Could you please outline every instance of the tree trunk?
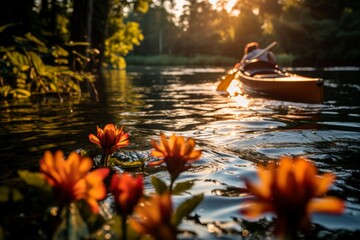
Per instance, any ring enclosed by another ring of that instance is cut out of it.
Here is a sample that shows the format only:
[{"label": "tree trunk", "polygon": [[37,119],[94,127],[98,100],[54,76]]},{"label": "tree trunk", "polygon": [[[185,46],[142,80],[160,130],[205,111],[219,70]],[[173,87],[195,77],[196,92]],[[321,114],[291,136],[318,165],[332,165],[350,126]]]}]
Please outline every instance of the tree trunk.
[{"label": "tree trunk", "polygon": [[[73,50],[87,57],[89,56],[86,50],[90,48],[91,42],[91,37],[93,10],[93,0],[74,0],[73,5],[73,13],[71,21],[71,33],[70,40],[74,42],[88,42],[90,46],[82,46],[82,45],[74,47]],[[83,66],[78,65],[74,59],[71,59],[73,66],[76,70],[82,70]]]},{"label": "tree trunk", "polygon": [[97,60],[94,64],[94,67],[100,71],[102,63],[104,60],[105,42],[107,34],[108,28],[108,17],[110,5],[110,0],[96,0],[98,1],[94,1],[93,12],[91,35],[91,44],[92,48],[96,48],[101,52],[98,56]]}]

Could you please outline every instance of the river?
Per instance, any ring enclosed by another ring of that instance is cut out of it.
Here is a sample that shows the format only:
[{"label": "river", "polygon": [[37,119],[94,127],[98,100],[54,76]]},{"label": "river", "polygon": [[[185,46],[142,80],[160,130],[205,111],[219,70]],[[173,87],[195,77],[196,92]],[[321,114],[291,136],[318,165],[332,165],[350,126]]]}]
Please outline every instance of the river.
[{"label": "river", "polygon": [[[131,67],[126,71],[107,71],[104,76],[104,84],[98,88],[100,101],[96,102],[85,96],[81,98],[65,98],[62,103],[55,97],[26,100],[0,101],[0,137],[1,185],[12,185],[17,183],[17,171],[23,169],[38,171],[39,160],[46,149],[53,151],[60,149],[67,153],[80,148],[89,149],[93,147],[88,138],[89,133],[96,133],[96,125],[102,127],[109,122],[124,127],[126,132],[130,133],[131,144],[123,150],[147,155],[151,148],[150,139],[158,139],[161,131],[168,135],[174,133],[195,139],[198,148],[203,150],[202,158],[188,171],[180,176],[180,180],[195,180],[195,186],[190,190],[190,194],[204,193],[205,199],[192,214],[197,217],[197,225],[191,219],[185,220],[181,227],[189,230],[196,234],[198,239],[210,239],[220,237],[224,239],[232,239],[240,234],[244,226],[248,229],[255,229],[260,239],[265,236],[270,216],[266,216],[261,222],[247,222],[239,212],[239,207],[245,198],[240,192],[245,187],[243,179],[254,178],[256,171],[256,164],[278,159],[282,155],[304,156],[312,160],[321,173],[330,171],[336,174],[336,180],[328,193],[346,200],[346,212],[339,216],[333,216],[314,214],[311,221],[315,224],[316,237],[320,239],[359,239],[360,229],[360,71],[337,69],[328,69],[324,71],[305,71],[297,72],[305,75],[324,78],[325,100],[323,104],[308,104],[288,102],[245,96],[230,97],[221,95],[215,91],[219,78],[226,72],[224,68]],[[145,182],[147,191],[152,191],[149,178],[152,174],[146,174]],[[165,171],[159,171],[153,174],[167,180]],[[175,197],[177,203],[187,196]]]}]

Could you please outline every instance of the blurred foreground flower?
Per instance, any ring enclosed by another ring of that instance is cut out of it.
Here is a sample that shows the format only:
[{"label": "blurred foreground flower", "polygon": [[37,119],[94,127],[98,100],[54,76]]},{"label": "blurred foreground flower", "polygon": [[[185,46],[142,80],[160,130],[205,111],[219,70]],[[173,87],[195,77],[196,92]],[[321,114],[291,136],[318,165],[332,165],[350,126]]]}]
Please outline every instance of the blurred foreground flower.
[{"label": "blurred foreground flower", "polygon": [[175,240],[177,233],[176,227],[173,226],[171,219],[173,211],[171,197],[170,193],[165,193],[161,195],[153,195],[148,199],[144,199],[139,203],[135,209],[135,216],[130,219],[129,222],[135,231],[139,233],[144,235],[148,234],[152,237],[157,240]]},{"label": "blurred foreground flower", "polygon": [[122,218],[122,229],[123,239],[127,239],[127,230],[126,226],[128,216],[131,215],[135,207],[139,201],[143,194],[144,189],[143,180],[143,176],[132,177],[129,173],[125,173],[119,174],[120,173],[115,173],[112,178],[110,188],[110,190],[114,196],[116,208],[118,212]]},{"label": "blurred foreground flower", "polygon": [[134,177],[129,174],[125,172],[121,174],[115,173],[112,178],[111,183],[110,190],[114,196],[117,209],[118,212],[123,215],[130,215],[133,211],[134,208],[137,204],[139,200],[142,196],[144,189],[143,181],[143,177],[141,176]]},{"label": "blurred foreground flower", "polygon": [[151,140],[151,143],[154,148],[151,153],[152,156],[160,158],[161,160],[148,163],[152,166],[159,165],[165,162],[167,169],[170,174],[171,178],[170,191],[174,182],[181,172],[185,171],[191,167],[186,164],[199,160],[201,156],[201,150],[194,150],[195,145],[195,141],[191,138],[186,139],[182,136],[176,136],[174,133],[168,140],[166,136],[161,132],[161,140],[159,144],[154,140]]},{"label": "blurred foreground flower", "polygon": [[63,151],[58,151],[53,155],[50,151],[46,151],[43,158],[40,161],[40,171],[46,180],[53,188],[56,199],[59,203],[59,215],[61,212],[62,208],[70,205],[74,201],[84,199],[88,204],[94,213],[99,213],[99,206],[97,200],[102,200],[106,195],[106,189],[103,180],[109,173],[109,169],[105,168],[102,168],[89,172],[92,167],[93,163],[90,158],[84,158],[75,152],[71,153],[65,161]]},{"label": "blurred foreground flower", "polygon": [[89,140],[101,148],[103,153],[102,155],[101,164],[107,166],[108,157],[117,150],[130,144],[129,138],[129,134],[124,132],[122,126],[119,130],[114,124],[108,124],[103,128],[105,129],[102,129],[97,126],[97,137],[93,134],[89,134]]},{"label": "blurred foreground flower", "polygon": [[256,185],[248,181],[246,183],[248,190],[257,198],[250,201],[246,207],[241,212],[249,217],[257,217],[262,214],[268,212],[274,212],[277,216],[275,234],[281,237],[285,237],[290,238],[295,237],[298,229],[305,233],[309,232],[311,227],[310,218],[310,214],[315,212],[339,214],[343,212],[344,208],[343,201],[334,197],[317,198],[324,195],[328,190],[335,178],[334,174],[330,173],[326,173],[318,177],[316,167],[308,160],[304,158],[297,158],[281,157],[278,167],[273,161],[267,168],[260,167],[258,172],[260,183]]}]

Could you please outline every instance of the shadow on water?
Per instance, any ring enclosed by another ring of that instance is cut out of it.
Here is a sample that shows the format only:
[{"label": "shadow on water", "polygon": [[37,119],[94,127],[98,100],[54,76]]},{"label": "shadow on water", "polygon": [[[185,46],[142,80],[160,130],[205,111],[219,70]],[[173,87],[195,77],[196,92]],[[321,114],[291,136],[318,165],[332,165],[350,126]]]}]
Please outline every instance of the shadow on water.
[{"label": "shadow on water", "polygon": [[[196,183],[190,194],[205,193],[205,200],[195,211],[191,218],[184,222],[182,227],[191,229],[202,239],[233,236],[241,233],[244,228],[266,229],[271,215],[259,222],[246,222],[240,213],[239,206],[247,197],[243,195],[244,189],[244,178],[255,178],[256,164],[274,160],[283,155],[305,156],[314,161],[321,172],[332,171],[337,175],[337,179],[329,193],[346,200],[346,212],[338,217],[314,215],[313,219],[319,236],[327,236],[334,240],[338,236],[347,236],[356,231],[360,231],[360,165],[358,159],[360,151],[360,99],[359,72],[347,72],[329,71],[317,73],[325,80],[325,104],[305,104],[279,101],[261,98],[251,98],[247,96],[228,97],[220,95],[215,91],[217,81],[226,70],[222,68],[130,68],[126,71],[109,71],[104,73],[103,81],[98,81],[99,101],[95,102],[86,97],[79,99],[70,98],[61,103],[56,98],[4,101],[0,103],[1,114],[0,142],[1,180],[2,184],[10,183],[17,179],[16,172],[20,169],[38,170],[39,160],[45,150],[53,151],[60,149],[68,153],[79,148],[89,149],[93,147],[88,138],[89,133],[95,133],[97,125],[103,126],[109,122],[124,126],[131,136],[131,145],[125,150],[138,151],[148,155],[151,148],[149,139],[158,139],[160,131],[166,134],[176,133],[196,139],[198,148],[203,149],[203,156],[189,171],[181,175],[180,181],[193,179]],[[168,178],[164,171],[152,173],[162,178]],[[175,204],[182,201],[186,196],[179,196],[174,198]],[[150,186],[149,173],[146,178],[146,186]],[[306,72],[311,75],[315,72]]]}]

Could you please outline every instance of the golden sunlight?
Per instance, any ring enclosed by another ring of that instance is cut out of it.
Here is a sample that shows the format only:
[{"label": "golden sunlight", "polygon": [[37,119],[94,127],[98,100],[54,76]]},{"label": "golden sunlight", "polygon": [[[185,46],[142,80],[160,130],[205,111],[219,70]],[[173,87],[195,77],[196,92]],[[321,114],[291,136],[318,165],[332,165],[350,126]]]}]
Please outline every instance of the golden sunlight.
[{"label": "golden sunlight", "polygon": [[[224,7],[225,8],[227,12],[231,12],[234,5],[236,4],[237,0],[228,0]],[[218,0],[209,0],[210,3],[216,8]]]},{"label": "golden sunlight", "polygon": [[[183,10],[183,6],[187,3],[186,2],[185,0],[176,0],[175,3],[175,7],[174,12],[175,10],[175,15],[180,16]],[[232,12],[232,8],[233,8],[237,1],[238,0],[228,0],[227,3],[223,3],[225,4],[224,7],[228,13]],[[220,7],[217,7],[217,4],[219,0],[208,0],[208,2],[212,4],[214,9],[220,9]],[[236,13],[234,12],[235,15],[239,13],[238,12]]]},{"label": "golden sunlight", "polygon": [[240,94],[241,90],[239,87],[239,81],[235,79],[233,80],[232,80],[229,86],[226,90],[229,94],[231,96],[235,96],[239,94]]}]

